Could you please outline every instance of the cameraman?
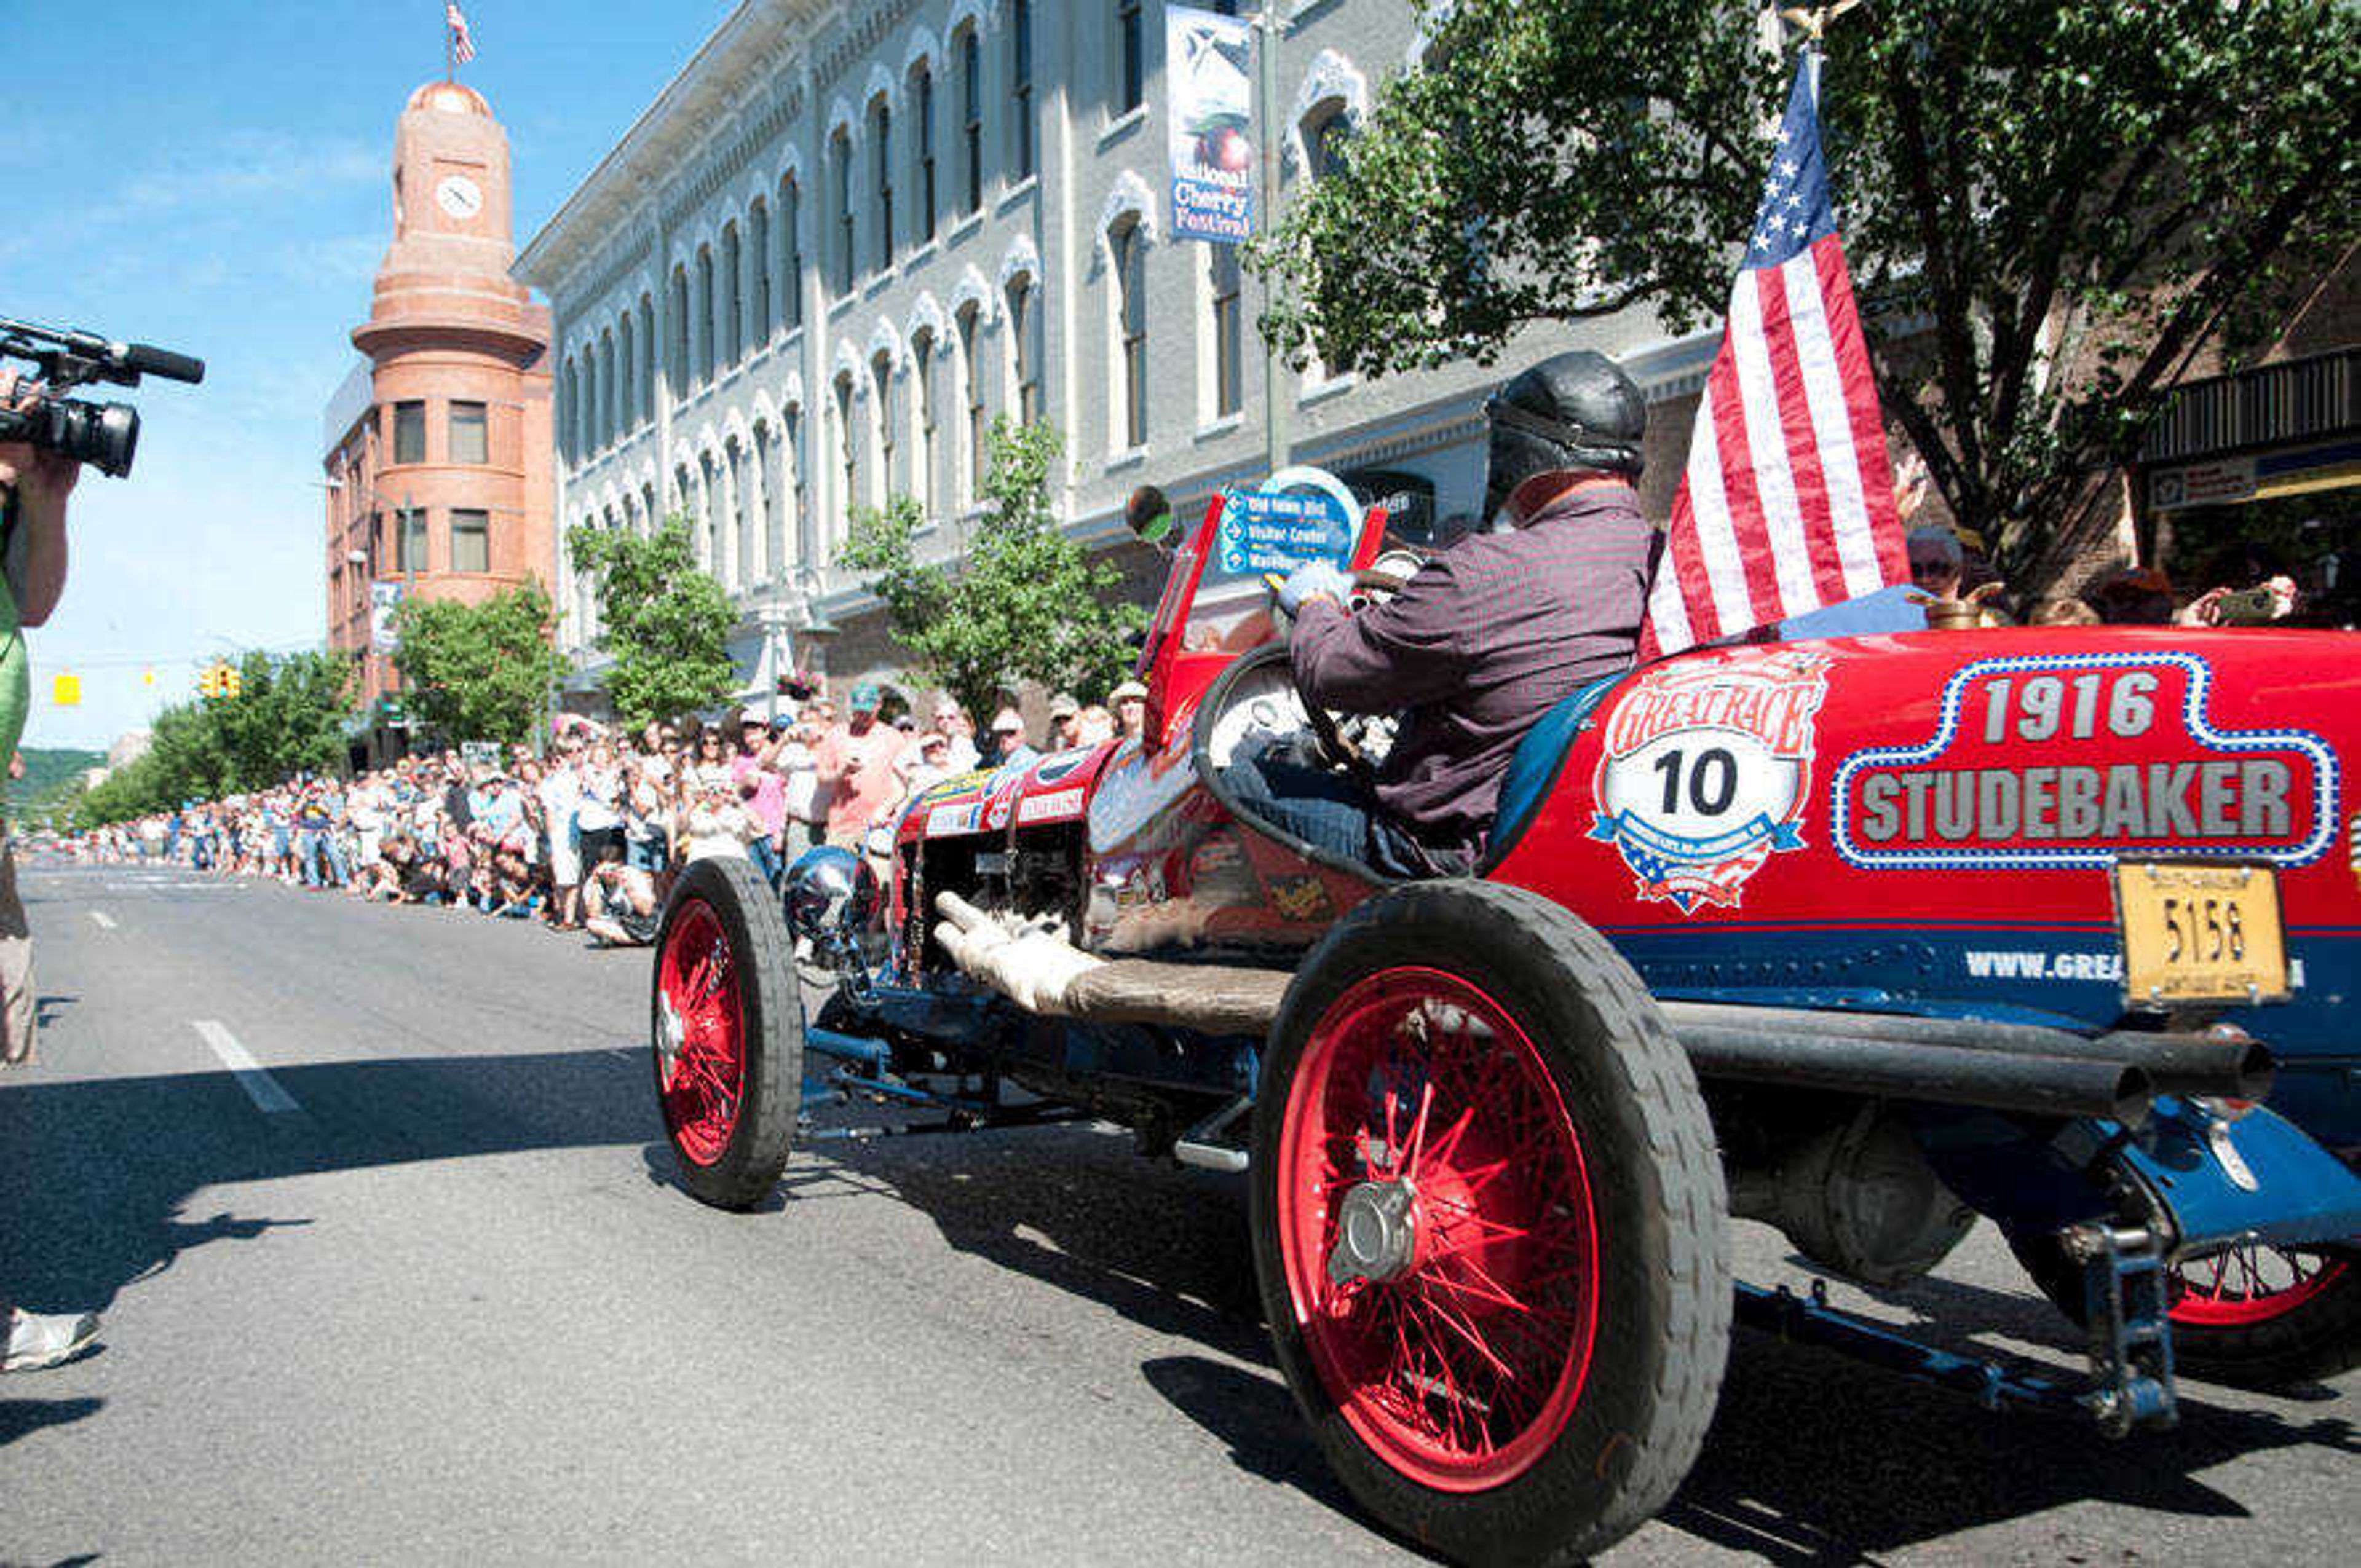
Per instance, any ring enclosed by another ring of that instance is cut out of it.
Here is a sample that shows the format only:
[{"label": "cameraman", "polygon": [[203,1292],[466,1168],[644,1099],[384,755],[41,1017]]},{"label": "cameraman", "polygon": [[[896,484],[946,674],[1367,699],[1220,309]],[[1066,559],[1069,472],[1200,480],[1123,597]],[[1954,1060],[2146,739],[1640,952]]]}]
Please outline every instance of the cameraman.
[{"label": "cameraman", "polygon": [[[66,505],[81,469],[77,460],[23,443],[0,443],[0,754],[14,753],[26,722],[30,695],[28,657],[22,629],[45,624],[61,596],[67,570]],[[34,1059],[36,1005],[29,931],[16,887],[12,837],[0,843],[0,1067],[29,1063]],[[99,1323],[95,1314],[34,1314],[16,1309],[0,1293],[0,1322],[6,1333],[0,1344],[0,1373],[30,1370],[57,1364],[79,1353],[94,1337]],[[0,406],[28,408],[35,400],[20,396],[17,377],[0,371]]]}]

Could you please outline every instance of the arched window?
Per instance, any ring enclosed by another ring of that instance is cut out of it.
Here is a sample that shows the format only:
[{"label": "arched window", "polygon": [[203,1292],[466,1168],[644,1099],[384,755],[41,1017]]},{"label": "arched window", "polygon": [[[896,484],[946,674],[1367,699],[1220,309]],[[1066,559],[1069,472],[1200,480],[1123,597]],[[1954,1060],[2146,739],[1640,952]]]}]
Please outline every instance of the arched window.
[{"label": "arched window", "polygon": [[602,329],[598,348],[598,444],[601,448],[613,444],[618,429],[615,343],[611,329]]},{"label": "arched window", "polygon": [[937,446],[937,399],[935,378],[939,352],[933,330],[922,327],[911,340],[911,372],[914,384],[912,440],[909,459],[909,491],[923,515],[931,515],[935,508],[934,472]]},{"label": "arched window", "polygon": [[840,371],[833,384],[839,442],[840,482],[840,510],[835,537],[845,537],[857,492],[856,444],[853,410],[854,384],[851,369]]},{"label": "arched window", "polygon": [[871,491],[872,505],[883,508],[893,494],[898,415],[893,392],[895,379],[892,352],[882,349],[873,356],[870,366],[873,383],[873,412],[874,471]]},{"label": "arched window", "polygon": [[961,170],[963,213],[973,213],[980,209],[983,186],[983,93],[978,26],[971,22],[955,36],[953,46],[958,61],[961,121]]},{"label": "arched window", "polygon": [[640,338],[642,357],[639,379],[640,400],[638,413],[642,423],[653,422],[654,415],[654,364],[657,349],[653,301],[644,292],[640,299]]},{"label": "arched window", "polygon": [[795,539],[795,563],[805,565],[816,565],[817,544],[812,535],[812,516],[805,477],[807,471],[804,442],[805,416],[800,405],[789,404],[782,415],[783,430],[780,448],[781,490],[787,514],[783,520],[782,530]]},{"label": "arched window", "polygon": [[922,59],[913,66],[908,84],[908,101],[911,112],[913,230],[915,242],[923,246],[935,238],[937,207],[935,117],[933,82],[929,63]]},{"label": "arched window", "polygon": [[723,367],[733,366],[742,357],[744,349],[743,266],[742,247],[737,225],[733,222],[723,227],[719,268],[721,299],[719,346],[716,358]]},{"label": "arched window", "polygon": [[1331,97],[1313,106],[1304,116],[1299,128],[1307,160],[1307,178],[1315,182],[1340,169],[1354,132],[1347,104],[1343,98]]},{"label": "arched window", "polygon": [[881,272],[892,268],[895,257],[895,228],[891,110],[884,93],[881,93],[871,102],[869,129],[873,147],[874,196],[876,214],[876,269]]},{"label": "arched window", "polygon": [[676,263],[672,275],[666,352],[668,396],[675,404],[686,395],[691,360],[690,294],[686,266]]},{"label": "arched window", "polygon": [[1036,128],[1034,115],[1032,6],[1029,0],[1010,0],[1010,90],[1012,108],[1010,179],[1020,183],[1037,173]]},{"label": "arched window", "polygon": [[840,295],[849,295],[853,289],[854,265],[854,211],[852,203],[851,152],[849,132],[840,128],[832,136],[831,148],[834,206],[838,227],[837,249],[835,258],[836,291]]},{"label": "arched window", "polygon": [[636,428],[639,419],[639,368],[635,354],[635,334],[632,311],[626,309],[620,318],[618,337],[618,422],[620,428],[626,431]]},{"label": "arched window", "polygon": [[730,548],[725,584],[733,590],[745,587],[752,574],[754,548],[744,448],[734,435],[727,442],[726,454],[730,525]]},{"label": "arched window", "polygon": [[570,466],[577,459],[578,453],[572,425],[579,392],[575,363],[568,357],[558,379],[557,396],[556,430],[561,454]]},{"label": "arched window", "polygon": [[1144,100],[1144,49],[1141,0],[1115,0],[1116,21],[1114,68],[1115,93],[1115,111],[1118,115],[1138,107]]},{"label": "arched window", "polygon": [[644,538],[652,536],[658,523],[656,498],[653,481],[642,485],[639,521],[641,536]]},{"label": "arched window", "polygon": [[[689,469],[685,463],[676,466],[674,477],[674,503],[666,517],[667,521],[675,517],[688,522],[692,519],[694,504],[693,482]],[[692,526],[692,546],[694,542]]]},{"label": "arched window", "polygon": [[1137,214],[1120,219],[1108,236],[1112,267],[1115,383],[1120,391],[1122,446],[1134,449],[1146,444],[1148,422],[1145,256],[1147,240]]},{"label": "arched window", "polygon": [[972,504],[981,493],[984,473],[985,414],[983,379],[978,357],[981,306],[972,300],[961,307],[954,320],[959,345],[961,403],[965,441],[965,462],[961,471],[960,499],[962,507]]},{"label": "arched window", "polygon": [[[1312,106],[1299,122],[1299,131],[1305,156],[1307,181],[1315,183],[1342,168],[1354,130],[1348,104],[1344,98],[1331,96]],[[1315,345],[1309,380],[1315,385],[1334,378],[1334,369]]]},{"label": "arched window", "polygon": [[1017,422],[1028,425],[1036,423],[1040,416],[1042,398],[1040,381],[1038,306],[1038,291],[1030,275],[1019,275],[1006,286],[1008,348]]},{"label": "arched window", "polygon": [[714,260],[710,246],[700,245],[696,256],[697,291],[694,307],[694,345],[696,353],[696,381],[700,388],[712,382],[715,372]]},{"label": "arched window", "polygon": [[1243,351],[1241,269],[1235,246],[1214,244],[1205,246],[1210,322],[1210,415],[1216,419],[1238,413],[1242,407],[1243,381]]},{"label": "arched window", "polygon": [[792,173],[783,177],[779,188],[779,218],[781,232],[781,248],[784,263],[782,319],[789,330],[800,327],[803,320],[803,287],[804,265],[800,236],[800,198],[798,182]]},{"label": "arched window", "polygon": [[767,421],[757,421],[752,428],[752,481],[756,488],[756,537],[759,543],[759,556],[750,554],[741,564],[749,582],[776,577],[782,557],[779,530],[777,486],[773,481],[771,466],[772,431]]},{"label": "arched window", "polygon": [[719,577],[721,570],[721,544],[719,510],[717,495],[719,473],[713,454],[708,451],[699,455],[699,524],[697,534],[697,547],[699,567]]},{"label": "arched window", "polygon": [[767,204],[760,196],[752,203],[748,214],[748,231],[751,241],[748,275],[752,284],[752,343],[756,348],[768,345],[773,326],[770,219]]}]

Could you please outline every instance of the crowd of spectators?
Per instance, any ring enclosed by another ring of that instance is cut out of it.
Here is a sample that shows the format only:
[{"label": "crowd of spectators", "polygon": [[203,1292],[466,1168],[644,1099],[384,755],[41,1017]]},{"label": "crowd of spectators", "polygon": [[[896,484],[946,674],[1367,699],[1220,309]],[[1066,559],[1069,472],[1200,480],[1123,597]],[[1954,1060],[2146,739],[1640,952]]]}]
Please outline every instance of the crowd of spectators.
[{"label": "crowd of spectators", "polygon": [[2294,568],[2264,544],[2243,541],[2213,551],[2197,567],[2195,591],[2181,593],[2160,567],[2125,567],[2098,576],[2075,594],[2059,593],[2021,602],[1949,528],[1931,523],[1910,530],[1907,544],[1914,586],[1936,600],[1964,601],[1977,606],[1984,625],[2178,625],[2190,627],[2279,625],[2353,629],[2361,604],[2352,575],[2361,572],[2361,552],[2331,552]]},{"label": "crowd of spectators", "polygon": [[[347,779],[302,775],[275,787],[201,802],[80,835],[72,847],[93,861],[167,864],[343,893],[352,897],[533,921],[618,946],[650,942],[671,880],[685,864],[714,856],[743,857],[775,885],[798,853],[820,842],[881,853],[905,805],[936,782],[974,768],[1035,758],[1021,715],[1005,707],[984,734],[951,698],[888,718],[878,685],[854,685],[842,705],[818,696],[780,719],[745,709],[712,724],[657,724],[629,733],[571,716],[560,721],[545,756],[516,744],[497,759],[455,750],[410,758]],[[1113,697],[1117,713],[1056,697],[1046,747],[1051,751],[1137,730],[1145,690],[1128,682]]]}]

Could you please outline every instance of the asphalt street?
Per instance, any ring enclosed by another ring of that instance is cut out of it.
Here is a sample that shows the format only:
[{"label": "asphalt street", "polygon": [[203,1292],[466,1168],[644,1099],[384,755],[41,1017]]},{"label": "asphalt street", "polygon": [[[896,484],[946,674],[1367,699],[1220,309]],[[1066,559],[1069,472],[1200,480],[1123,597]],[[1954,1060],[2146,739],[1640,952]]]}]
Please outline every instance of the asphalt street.
[{"label": "asphalt street", "polygon": [[[30,866],[23,881],[38,944],[43,1063],[0,1080],[0,1287],[34,1309],[104,1310],[99,1350],[67,1367],[0,1379],[0,1563],[1298,1563],[1411,1561],[1330,1481],[1265,1353],[1237,1181],[1137,1159],[1118,1131],[1086,1127],[807,1145],[763,1212],[728,1216],[696,1204],[674,1185],[645,1058],[647,953],[598,951],[523,925],[134,868]],[[1610,1555],[1615,1563],[1858,1561],[1933,1563],[2306,1563],[2345,1560],[2361,1526],[2361,1378],[2268,1398],[2185,1381],[2179,1430],[2113,1442],[2072,1420],[1993,1415],[1958,1396],[1741,1330],[1714,1431],[1692,1479],[1663,1517]],[[1876,1299],[1839,1287],[1835,1299],[1968,1348],[2069,1369],[2073,1339],[1982,1230],[1930,1281]],[[1809,1277],[1775,1234],[1737,1227],[1741,1275],[1767,1284]]]}]

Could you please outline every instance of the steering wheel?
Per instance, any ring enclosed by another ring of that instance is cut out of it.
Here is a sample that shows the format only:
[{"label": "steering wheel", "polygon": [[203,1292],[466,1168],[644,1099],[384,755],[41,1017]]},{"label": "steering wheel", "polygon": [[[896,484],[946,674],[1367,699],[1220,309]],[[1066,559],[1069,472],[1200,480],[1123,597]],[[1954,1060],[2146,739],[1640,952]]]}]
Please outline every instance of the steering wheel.
[{"label": "steering wheel", "polygon": [[[1376,770],[1361,748],[1344,734],[1336,714],[1312,700],[1298,685],[1295,691],[1323,762],[1347,773],[1365,787],[1373,787]],[[1345,609],[1355,614],[1399,593],[1408,579],[1389,573],[1364,569],[1353,573],[1353,585]],[[1291,636],[1293,620],[1279,609],[1277,594],[1283,580],[1271,574],[1264,579],[1270,598],[1272,620],[1283,629],[1282,637]],[[1382,718],[1360,718],[1363,727],[1386,725],[1386,739],[1390,741],[1391,719]]]}]

